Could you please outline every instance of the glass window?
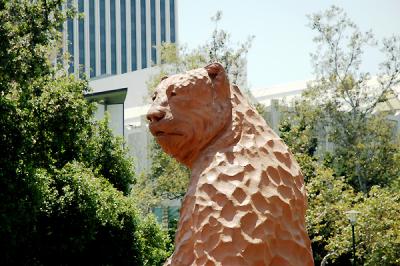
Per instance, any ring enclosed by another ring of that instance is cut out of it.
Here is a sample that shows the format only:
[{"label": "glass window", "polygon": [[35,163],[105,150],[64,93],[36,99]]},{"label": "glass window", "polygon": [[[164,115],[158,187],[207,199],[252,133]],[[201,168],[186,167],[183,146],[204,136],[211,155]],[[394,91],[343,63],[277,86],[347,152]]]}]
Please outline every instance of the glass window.
[{"label": "glass window", "polygon": [[111,28],[110,26],[111,36],[111,72],[112,74],[116,74],[116,15],[115,0],[110,0],[110,20]]},{"label": "glass window", "polygon": [[156,13],[155,0],[150,0],[150,5],[151,23],[151,59],[153,64],[155,64],[157,63],[156,58]]},{"label": "glass window", "polygon": [[141,57],[142,63],[141,61],[142,66],[140,67],[145,68],[147,67],[147,52],[146,32],[146,0],[141,0],[141,7],[140,5],[141,11]]},{"label": "glass window", "polygon": [[161,30],[161,42],[165,42],[166,40],[166,22],[165,11],[166,13],[165,6],[165,0],[160,0],[160,12]]},{"label": "glass window", "polygon": [[131,67],[132,71],[137,70],[137,53],[136,48],[137,50],[136,41],[136,2],[135,0],[131,0],[131,8],[130,12],[131,16]]},{"label": "glass window", "polygon": [[[69,73],[73,73],[74,71],[74,28],[73,19],[68,19],[67,22],[67,32],[68,48],[68,52],[70,56],[69,61],[69,70],[68,68]],[[72,1],[68,1],[68,8],[71,8],[72,6]]]},{"label": "glass window", "polygon": [[175,26],[175,2],[174,0],[170,0],[170,30],[171,36],[170,41],[174,43],[176,41]]},{"label": "glass window", "polygon": [[[84,73],[85,59],[85,40],[84,23],[84,19],[82,18],[80,18],[78,22],[79,40],[79,74],[82,78],[82,74]],[[84,0],[79,0],[78,3],[78,12],[80,13],[84,13]]]},{"label": "glass window", "polygon": [[100,50],[101,74],[106,74],[106,36],[105,17],[105,0],[100,0]]},{"label": "glass window", "polygon": [[120,10],[121,14],[120,15],[121,21],[120,25],[121,23],[121,73],[126,73],[127,71],[126,49],[126,3],[125,1],[127,0],[121,0],[120,3]]},{"label": "glass window", "polygon": [[89,102],[95,102],[97,107],[93,117],[97,120],[103,119],[106,111],[110,114],[109,125],[115,135],[124,136],[124,103],[126,98],[127,88],[122,88],[122,89],[103,91],[105,92],[92,93],[86,94],[85,97]]},{"label": "glass window", "polygon": [[90,77],[94,77],[96,72],[96,54],[95,35],[95,1],[89,1],[89,34],[90,44],[89,42],[90,48]]}]

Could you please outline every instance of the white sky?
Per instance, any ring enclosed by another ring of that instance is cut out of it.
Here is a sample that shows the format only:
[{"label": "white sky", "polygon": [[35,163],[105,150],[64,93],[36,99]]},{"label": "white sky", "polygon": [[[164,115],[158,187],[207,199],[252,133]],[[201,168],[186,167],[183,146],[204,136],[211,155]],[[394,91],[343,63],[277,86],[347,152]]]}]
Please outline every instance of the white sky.
[{"label": "white sky", "polygon": [[[178,40],[180,44],[186,44],[190,48],[195,48],[209,39],[214,28],[210,19],[219,9],[224,13],[219,27],[230,33],[233,43],[243,41],[250,35],[256,36],[248,56],[248,82],[251,89],[313,78],[309,54],[316,48],[312,40],[314,33],[307,27],[308,21],[305,15],[324,10],[333,4],[343,8],[351,19],[364,31],[372,29],[378,40],[395,34],[400,35],[400,0],[335,0],[250,0],[246,1],[240,0],[178,0]],[[377,47],[366,52],[363,69],[375,74],[382,58]]]}]

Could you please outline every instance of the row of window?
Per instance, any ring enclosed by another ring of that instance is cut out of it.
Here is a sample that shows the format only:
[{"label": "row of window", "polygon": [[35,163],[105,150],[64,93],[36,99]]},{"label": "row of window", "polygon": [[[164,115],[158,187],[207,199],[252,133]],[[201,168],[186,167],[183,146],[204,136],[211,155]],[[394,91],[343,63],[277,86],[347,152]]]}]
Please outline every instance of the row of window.
[{"label": "row of window", "polygon": [[[66,22],[67,43],[66,48],[71,56],[69,68],[70,73],[76,72],[78,66],[83,73],[86,65],[88,65],[90,77],[100,76],[107,74],[115,74],[126,73],[129,69],[132,71],[148,67],[148,57],[152,63],[157,63],[157,32],[159,36],[160,43],[169,41],[176,42],[175,21],[175,0],[91,0],[87,1],[83,0],[68,0],[68,6],[71,7],[73,2],[77,3],[77,11],[84,14],[84,18],[79,18],[76,24],[71,18]],[[158,26],[156,12],[157,8],[159,11],[159,19],[160,23]],[[88,33],[85,34],[85,23],[88,23]],[[146,25],[150,31],[150,36],[147,37],[146,30]],[[137,51],[137,43],[141,46],[139,53]],[[169,36],[167,36],[167,26],[169,23]],[[90,59],[86,62],[86,52]],[[74,60],[74,56],[78,56],[79,60]],[[130,58],[128,58],[128,48],[130,53]],[[120,64],[120,70],[118,70],[117,64]],[[146,21],[149,21],[151,25],[147,25]],[[148,53],[148,45],[150,45],[149,54]],[[129,14],[130,20],[126,21]],[[141,24],[137,28],[137,23]],[[140,66],[139,62],[138,57],[140,57]],[[77,27],[77,33],[74,27]],[[119,43],[116,41],[119,37]]]}]

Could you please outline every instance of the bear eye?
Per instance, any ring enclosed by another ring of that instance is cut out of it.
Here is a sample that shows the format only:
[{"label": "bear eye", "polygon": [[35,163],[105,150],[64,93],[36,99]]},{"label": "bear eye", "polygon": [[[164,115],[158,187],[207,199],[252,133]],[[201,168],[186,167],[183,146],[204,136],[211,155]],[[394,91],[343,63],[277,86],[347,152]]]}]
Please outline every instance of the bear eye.
[{"label": "bear eye", "polygon": [[177,95],[175,86],[173,84],[169,85],[166,89],[166,93],[168,98],[169,98],[173,97]]},{"label": "bear eye", "polygon": [[154,94],[151,99],[152,99],[153,103],[155,101],[156,97],[156,95]]}]

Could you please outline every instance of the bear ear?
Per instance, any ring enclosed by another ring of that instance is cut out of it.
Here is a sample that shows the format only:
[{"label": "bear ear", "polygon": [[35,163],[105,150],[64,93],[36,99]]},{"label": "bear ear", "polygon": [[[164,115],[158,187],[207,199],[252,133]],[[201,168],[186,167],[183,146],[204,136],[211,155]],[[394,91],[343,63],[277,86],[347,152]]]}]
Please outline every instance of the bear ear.
[{"label": "bear ear", "polygon": [[212,81],[213,80],[217,77],[216,76],[222,73],[225,74],[225,72],[224,68],[220,63],[216,62],[214,63],[212,63],[204,67],[206,70],[208,74]]},{"label": "bear ear", "polygon": [[226,75],[224,67],[219,63],[215,62],[204,67],[208,74],[214,86],[213,86],[216,93],[216,97],[224,101],[230,97],[230,87],[228,79]]}]

